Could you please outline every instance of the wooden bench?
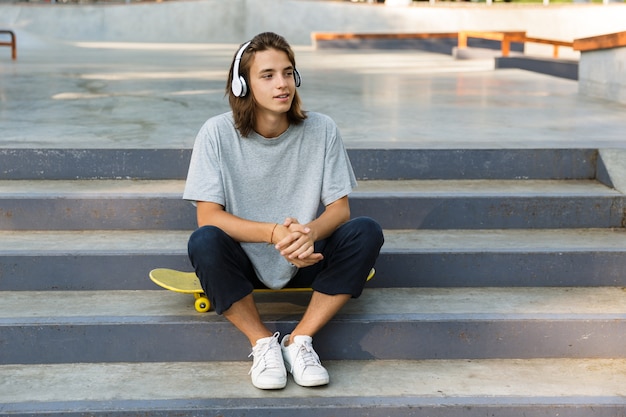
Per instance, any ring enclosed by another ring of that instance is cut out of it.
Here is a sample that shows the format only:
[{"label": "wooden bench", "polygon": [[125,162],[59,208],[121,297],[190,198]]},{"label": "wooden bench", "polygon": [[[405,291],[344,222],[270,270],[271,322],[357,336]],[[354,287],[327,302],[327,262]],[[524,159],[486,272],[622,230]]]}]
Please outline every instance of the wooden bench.
[{"label": "wooden bench", "polygon": [[524,43],[528,42],[533,43],[548,44],[553,46],[553,57],[558,59],[558,49],[560,46],[569,47],[573,47],[573,42],[531,37],[527,37],[524,31],[460,31],[458,34],[458,48],[467,48],[467,39],[471,37],[483,39],[496,40],[501,42],[501,52],[503,57],[509,56],[510,50],[510,42],[516,42]]},{"label": "wooden bench", "polygon": [[573,49],[583,52],[596,50],[607,49],[626,46],[626,31],[621,32],[604,35],[578,39],[575,39]]},{"label": "wooden bench", "polygon": [[458,41],[457,45],[459,49],[467,48],[467,42],[468,38],[476,38],[500,41],[501,43],[501,52],[503,57],[509,56],[511,42],[524,42],[526,37],[524,31],[458,31]]},{"label": "wooden bench", "polygon": [[457,38],[457,44],[459,48],[467,48],[467,44],[468,38],[475,38],[501,41],[501,52],[503,57],[509,56],[511,42],[527,43],[526,42],[553,45],[553,57],[558,59],[559,47],[573,47],[573,42],[564,41],[532,37],[527,37],[525,31],[459,31],[461,32],[429,33],[347,33],[325,32],[314,32],[310,34],[314,45],[319,41],[348,40],[396,40]]},{"label": "wooden bench", "polygon": [[417,33],[352,33],[322,32],[311,32],[311,38],[314,46],[317,47],[319,41],[353,40],[403,40],[426,39],[433,39],[454,38],[458,37],[456,32]]},{"label": "wooden bench", "polygon": [[548,44],[553,46],[553,58],[558,58],[559,52],[559,46],[569,47],[573,47],[573,42],[555,40],[539,38],[530,37],[526,37],[525,42],[537,43],[542,44]]},{"label": "wooden bench", "polygon": [[12,50],[12,60],[16,60],[17,55],[16,48],[16,40],[14,32],[13,32],[9,30],[0,30],[0,34],[7,34],[9,35],[11,39],[9,42],[5,41],[0,41],[0,46],[10,46]]},{"label": "wooden bench", "polygon": [[386,40],[391,39],[420,39],[443,38],[452,38],[457,36],[457,32],[449,32],[441,33],[443,32],[429,33],[347,33],[325,32],[312,32],[311,35],[312,40],[323,40],[366,39],[382,39]]}]

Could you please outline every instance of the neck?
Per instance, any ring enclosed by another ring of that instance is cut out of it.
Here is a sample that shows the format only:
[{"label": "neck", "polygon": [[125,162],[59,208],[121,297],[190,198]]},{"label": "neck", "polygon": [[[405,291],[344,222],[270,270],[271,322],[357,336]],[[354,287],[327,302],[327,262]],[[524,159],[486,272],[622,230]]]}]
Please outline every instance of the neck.
[{"label": "neck", "polygon": [[275,118],[261,117],[257,117],[255,125],[255,131],[260,135],[266,138],[274,138],[279,136],[287,130],[289,126],[288,118],[284,114],[279,117]]}]

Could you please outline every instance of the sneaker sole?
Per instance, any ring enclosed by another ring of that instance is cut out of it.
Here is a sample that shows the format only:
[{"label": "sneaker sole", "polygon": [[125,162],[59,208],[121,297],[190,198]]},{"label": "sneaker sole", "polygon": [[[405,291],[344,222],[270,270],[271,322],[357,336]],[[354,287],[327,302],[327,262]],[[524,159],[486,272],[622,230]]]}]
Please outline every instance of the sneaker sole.
[{"label": "sneaker sole", "polygon": [[259,384],[255,384],[253,381],[253,386],[254,386],[259,389],[268,390],[275,390],[284,389],[286,386],[286,380],[285,383],[281,384],[269,384],[265,385]]},{"label": "sneaker sole", "polygon": [[320,379],[311,381],[299,381],[294,378],[294,381],[299,385],[303,387],[311,387],[327,385],[329,384],[329,378]]}]

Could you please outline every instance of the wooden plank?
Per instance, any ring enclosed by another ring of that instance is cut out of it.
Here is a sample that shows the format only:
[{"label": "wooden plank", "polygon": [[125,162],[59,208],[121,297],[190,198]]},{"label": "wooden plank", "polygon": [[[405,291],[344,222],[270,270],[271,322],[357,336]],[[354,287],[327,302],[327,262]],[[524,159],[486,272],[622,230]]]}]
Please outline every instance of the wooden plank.
[{"label": "wooden plank", "polygon": [[457,32],[446,32],[424,33],[344,33],[322,32],[312,32],[311,37],[314,41],[335,40],[366,39],[379,39],[384,40],[391,39],[389,40],[398,39],[426,39],[449,38],[457,37]]},{"label": "wooden plank", "polygon": [[574,40],[573,45],[574,50],[577,50],[582,52],[620,47],[626,46],[626,31],[624,32],[620,32],[604,35]]},{"label": "wooden plank", "polygon": [[523,31],[460,31],[458,35],[458,43],[457,41],[458,48],[462,49],[467,47],[467,39],[471,37],[484,39],[501,41],[501,52],[503,57],[509,56],[510,50],[510,42],[523,42],[525,38],[525,32]]},{"label": "wooden plank", "polygon": [[572,47],[573,46],[573,42],[571,42],[556,40],[542,38],[526,37],[525,40],[527,42],[545,44],[560,46]]},{"label": "wooden plank", "polygon": [[499,40],[501,41],[507,39],[510,41],[518,42],[522,42],[525,37],[525,31],[461,31],[458,33],[463,33],[467,37],[471,37],[492,40]]},{"label": "wooden plank", "polygon": [[504,56],[508,56],[510,52],[510,42],[528,42],[553,45],[553,57],[558,58],[558,46],[573,47],[574,42],[563,41],[543,38],[527,37],[524,31],[461,31],[457,32],[412,33],[348,33],[326,32],[311,32],[312,41],[350,40],[367,39],[389,40],[418,39],[457,38],[457,46],[462,49],[467,47],[467,39],[471,37],[476,38],[500,41],[502,54]]},{"label": "wooden plank", "polygon": [[527,42],[543,44],[553,45],[553,58],[558,58],[559,52],[559,46],[573,47],[573,42],[562,41],[542,38],[526,37],[525,41]]}]

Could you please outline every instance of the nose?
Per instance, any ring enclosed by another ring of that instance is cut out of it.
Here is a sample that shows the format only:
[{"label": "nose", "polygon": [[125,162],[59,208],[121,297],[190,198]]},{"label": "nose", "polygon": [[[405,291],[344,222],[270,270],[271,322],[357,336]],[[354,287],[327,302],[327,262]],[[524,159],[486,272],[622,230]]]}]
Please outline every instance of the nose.
[{"label": "nose", "polygon": [[290,77],[283,74],[281,74],[276,76],[276,87],[281,89],[288,86]]}]

